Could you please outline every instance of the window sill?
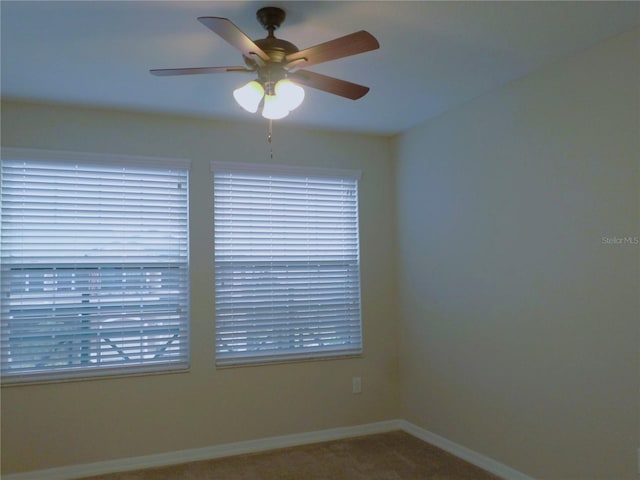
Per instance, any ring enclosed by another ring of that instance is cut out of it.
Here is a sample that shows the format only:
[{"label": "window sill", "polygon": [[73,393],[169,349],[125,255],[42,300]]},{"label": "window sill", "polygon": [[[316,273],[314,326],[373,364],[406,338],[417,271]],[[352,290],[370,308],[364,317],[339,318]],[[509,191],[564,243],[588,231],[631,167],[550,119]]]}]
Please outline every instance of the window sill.
[{"label": "window sill", "polygon": [[248,359],[231,363],[227,362],[220,364],[216,363],[215,368],[221,370],[249,367],[274,366],[279,365],[300,363],[323,362],[340,360],[361,359],[365,355],[361,352],[360,353],[342,354],[337,354],[322,356],[290,358],[272,359]]},{"label": "window sill", "polygon": [[28,386],[54,384],[82,382],[111,380],[135,377],[140,377],[181,374],[190,373],[190,366],[182,368],[142,371],[137,371],[127,372],[123,371],[111,373],[105,373],[90,375],[80,375],[69,377],[47,378],[42,377],[30,379],[24,376],[19,378],[13,379],[6,377],[2,378],[1,388],[8,388]]}]

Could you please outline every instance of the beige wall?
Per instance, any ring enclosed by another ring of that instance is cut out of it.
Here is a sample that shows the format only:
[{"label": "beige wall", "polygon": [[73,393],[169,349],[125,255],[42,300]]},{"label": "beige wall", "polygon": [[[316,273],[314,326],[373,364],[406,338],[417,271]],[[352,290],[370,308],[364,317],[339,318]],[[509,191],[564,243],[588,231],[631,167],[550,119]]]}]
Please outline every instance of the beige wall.
[{"label": "beige wall", "polygon": [[[313,132],[274,126],[274,163],[363,170],[360,186],[360,209],[364,354],[363,358],[217,370],[213,366],[214,330],[212,236],[212,190],[209,164],[210,160],[269,162],[265,124],[238,124],[162,116],[5,102],[2,106],[2,145],[6,146],[122,154],[187,158],[192,160],[190,193],[192,317],[192,367],[189,373],[98,380],[2,388],[2,471],[9,473],[215,445],[237,441],[367,423],[397,417],[399,408],[394,291],[393,236],[393,189],[390,139],[375,136]],[[363,393],[358,395],[351,394],[351,376],[362,376]]]},{"label": "beige wall", "polygon": [[640,78],[638,57],[639,31],[619,36],[400,135],[396,142],[399,267],[399,302],[402,319],[401,356],[402,416],[410,421],[534,477],[553,480],[636,479],[639,439],[639,284],[640,245],[602,245],[602,237],[639,237]]}]

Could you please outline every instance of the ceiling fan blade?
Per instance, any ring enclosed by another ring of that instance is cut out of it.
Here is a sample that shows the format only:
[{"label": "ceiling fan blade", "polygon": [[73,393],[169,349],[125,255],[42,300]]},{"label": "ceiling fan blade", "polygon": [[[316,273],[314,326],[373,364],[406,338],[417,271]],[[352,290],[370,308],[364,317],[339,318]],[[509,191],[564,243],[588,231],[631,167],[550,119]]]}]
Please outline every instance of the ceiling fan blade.
[{"label": "ceiling fan blade", "polygon": [[287,55],[285,59],[287,63],[295,62],[295,67],[306,67],[320,63],[374,50],[379,48],[379,44],[375,37],[363,30]]},{"label": "ceiling fan blade", "polygon": [[288,78],[295,82],[303,85],[330,93],[350,99],[356,100],[362,97],[369,91],[369,87],[364,86],[313,72],[304,70],[299,70],[294,73],[289,74]]},{"label": "ceiling fan blade", "polygon": [[182,75],[205,74],[217,73],[234,72],[252,72],[254,71],[241,66],[222,66],[220,67],[203,67],[181,68],[159,69],[151,69],[150,73],[157,76],[175,76]]},{"label": "ceiling fan blade", "polygon": [[245,34],[234,24],[228,18],[214,17],[198,17],[199,21],[208,28],[221,37],[231,45],[240,50],[245,57],[253,59],[255,55],[265,62],[270,60],[270,57],[261,49]]}]

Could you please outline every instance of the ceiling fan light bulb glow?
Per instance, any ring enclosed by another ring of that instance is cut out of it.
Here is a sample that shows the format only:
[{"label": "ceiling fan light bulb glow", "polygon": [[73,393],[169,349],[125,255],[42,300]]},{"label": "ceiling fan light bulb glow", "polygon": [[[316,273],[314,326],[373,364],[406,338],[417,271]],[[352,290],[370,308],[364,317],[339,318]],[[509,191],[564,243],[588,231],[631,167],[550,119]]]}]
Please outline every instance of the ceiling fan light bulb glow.
[{"label": "ceiling fan light bulb glow", "polygon": [[249,82],[242,87],[234,90],[233,95],[237,103],[245,110],[251,113],[255,113],[256,112],[264,94],[264,89],[260,83],[254,80]]},{"label": "ceiling fan light bulb glow", "polygon": [[305,95],[304,89],[290,80],[286,79],[282,79],[275,84],[274,91],[276,95],[286,106],[287,110],[291,111],[300,106],[304,99]]},{"label": "ceiling fan light bulb glow", "polygon": [[288,115],[289,111],[285,104],[278,96],[274,95],[270,95],[266,94],[264,98],[264,105],[262,113],[263,117],[271,120],[275,120],[283,118]]}]

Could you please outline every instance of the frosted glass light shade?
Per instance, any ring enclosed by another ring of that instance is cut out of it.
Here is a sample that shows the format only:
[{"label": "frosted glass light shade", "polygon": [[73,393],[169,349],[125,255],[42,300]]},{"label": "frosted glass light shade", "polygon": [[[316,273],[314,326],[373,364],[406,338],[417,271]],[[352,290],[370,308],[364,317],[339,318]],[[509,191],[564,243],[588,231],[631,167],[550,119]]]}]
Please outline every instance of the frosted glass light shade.
[{"label": "frosted glass light shade", "polygon": [[257,110],[261,100],[264,95],[264,89],[261,84],[254,80],[249,82],[244,86],[234,90],[233,95],[238,104],[247,111],[254,114]]},{"label": "frosted glass light shade", "polygon": [[275,95],[265,95],[264,100],[264,105],[262,113],[263,117],[271,120],[284,118],[288,115],[289,111],[286,105],[279,96]]},{"label": "frosted glass light shade", "polygon": [[279,99],[286,105],[287,110],[291,111],[300,106],[305,96],[305,92],[303,88],[287,79],[282,79],[275,84],[274,92]]}]

